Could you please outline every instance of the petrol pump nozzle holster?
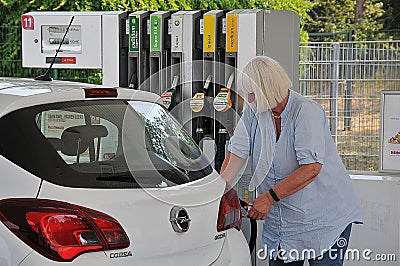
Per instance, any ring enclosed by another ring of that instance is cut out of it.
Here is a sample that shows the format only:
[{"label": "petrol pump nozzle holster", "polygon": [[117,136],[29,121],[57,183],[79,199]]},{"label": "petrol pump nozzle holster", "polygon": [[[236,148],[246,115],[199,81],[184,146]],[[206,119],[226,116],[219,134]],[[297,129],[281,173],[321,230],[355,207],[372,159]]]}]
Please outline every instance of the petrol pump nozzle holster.
[{"label": "petrol pump nozzle holster", "polygon": [[205,97],[205,93],[207,90],[211,81],[211,76],[209,75],[206,80],[205,83],[204,88],[198,90],[190,101],[190,107],[193,112],[201,112],[204,106]]},{"label": "petrol pump nozzle holster", "polygon": [[219,92],[215,98],[214,97],[213,105],[215,110],[221,112],[225,112],[230,108],[232,107],[231,94],[231,92],[229,88],[221,88]]},{"label": "petrol pump nozzle holster", "polygon": [[204,105],[204,101],[205,93],[203,90],[198,90],[191,100],[190,101],[190,107],[193,112],[199,112],[203,109]]},{"label": "petrol pump nozzle holster", "polygon": [[162,93],[161,96],[163,104],[170,112],[177,104],[176,95],[176,88],[178,80],[178,76],[174,76],[174,78],[172,82],[171,88],[169,88]]},{"label": "petrol pump nozzle holster", "polygon": [[163,92],[161,96],[163,104],[170,112],[177,104],[176,97],[176,90],[173,88],[169,88],[164,92]]},{"label": "petrol pump nozzle holster", "polygon": [[221,88],[220,90],[214,99],[213,104],[215,110],[221,112],[225,112],[232,107],[231,95],[231,91],[230,89],[233,83],[234,73],[232,73],[229,78],[227,84],[226,88]]}]

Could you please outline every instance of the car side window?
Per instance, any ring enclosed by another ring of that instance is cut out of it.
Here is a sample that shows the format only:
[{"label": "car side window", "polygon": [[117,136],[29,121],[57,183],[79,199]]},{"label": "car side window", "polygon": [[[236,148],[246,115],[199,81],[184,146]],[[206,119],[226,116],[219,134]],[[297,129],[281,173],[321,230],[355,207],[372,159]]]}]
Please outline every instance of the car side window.
[{"label": "car side window", "polygon": [[[118,127],[105,119],[76,112],[61,110],[49,110],[38,113],[36,117],[36,123],[41,132],[59,154],[62,159],[68,164],[83,162],[100,161],[106,161],[115,157],[118,146]],[[76,151],[81,150],[80,153]]]}]

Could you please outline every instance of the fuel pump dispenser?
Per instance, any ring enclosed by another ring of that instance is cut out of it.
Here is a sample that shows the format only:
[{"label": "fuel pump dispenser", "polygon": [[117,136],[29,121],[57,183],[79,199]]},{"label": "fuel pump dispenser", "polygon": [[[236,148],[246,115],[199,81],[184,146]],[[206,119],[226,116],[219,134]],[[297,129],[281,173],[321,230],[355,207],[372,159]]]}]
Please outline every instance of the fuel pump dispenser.
[{"label": "fuel pump dispenser", "polygon": [[[231,93],[232,107],[240,114],[245,104],[242,98],[233,92],[238,92],[237,82],[239,73],[249,61],[256,56],[263,55],[267,55],[279,61],[288,73],[294,84],[297,84],[298,60],[299,30],[299,22],[298,17],[295,13],[287,11],[276,11],[257,9],[249,10],[234,10],[226,14],[226,42],[225,65],[225,80],[228,84],[232,74],[235,78],[233,84],[229,86]],[[257,242],[255,251],[261,250],[262,228],[262,222],[256,223],[244,217],[242,227],[243,232],[249,242]],[[252,202],[256,196],[256,191],[248,190],[252,175],[248,165],[235,187],[239,197],[246,202]],[[237,122],[234,118],[229,117],[229,112],[225,116],[225,123],[229,130],[235,127]],[[266,263],[259,260],[256,255],[257,252],[253,252],[252,257],[253,266]],[[255,236],[256,232],[258,234],[257,241],[255,241]]]},{"label": "fuel pump dispenser", "polygon": [[[222,67],[225,57],[225,32],[224,28],[225,24],[225,11],[221,10],[213,10],[203,14],[203,81],[207,77],[211,77],[210,86],[211,86],[206,92],[206,96],[213,98],[217,95],[221,84],[224,84],[224,68]],[[209,158],[213,158],[215,153],[214,146],[219,144],[215,142],[219,127],[219,123],[214,118],[215,114],[213,109],[209,108],[207,113],[200,119],[197,120],[201,123],[200,127],[204,129],[204,141],[202,142],[203,150]],[[219,166],[223,163],[216,160],[214,162],[214,166]],[[207,154],[205,151],[212,152],[212,154]],[[217,154],[215,158],[221,158]],[[202,139],[198,139],[199,143]],[[211,101],[208,106],[211,106]],[[217,169],[218,172],[221,169]]]},{"label": "fuel pump dispenser", "polygon": [[293,84],[292,89],[299,92],[299,50],[300,28],[300,19],[298,15],[292,11],[282,10],[264,10],[264,24],[262,28],[264,37],[263,54],[271,57],[278,61],[287,73]]},{"label": "fuel pump dispenser", "polygon": [[[180,82],[176,84],[175,91],[175,101],[181,103],[186,99],[191,99],[196,89],[202,87],[202,65],[200,60],[202,59],[202,37],[200,34],[200,21],[202,17],[202,11],[179,11],[171,15],[171,65],[170,69],[172,78],[178,77]],[[192,133],[192,116],[191,112],[188,112],[189,104],[184,101],[183,107],[178,110],[173,110],[172,113],[179,121],[181,121],[187,131]]]},{"label": "fuel pump dispenser", "polygon": [[137,11],[130,14],[128,18],[129,32],[129,43],[128,66],[128,86],[134,89],[149,90],[148,86],[148,82],[144,83],[148,79],[149,75],[149,56],[150,40],[149,35],[147,31],[147,22],[149,19],[150,13],[147,11]]},{"label": "fuel pump dispenser", "polygon": [[171,77],[169,71],[167,67],[171,65],[171,35],[169,34],[170,22],[170,11],[158,11],[151,14],[150,17],[148,28],[150,31],[150,78],[149,91],[157,94],[161,95],[165,89],[171,82]]},{"label": "fuel pump dispenser", "polygon": [[224,76],[222,76],[222,84],[226,84],[226,87],[221,87],[214,100],[214,108],[216,111],[216,120],[223,121],[223,125],[219,123],[217,132],[216,133],[217,139],[216,168],[219,172],[226,154],[226,142],[229,137],[228,132],[233,132],[235,121],[233,121],[233,112],[227,112],[231,107],[235,107],[236,99],[236,94],[234,91],[236,88],[235,80],[236,83],[236,63],[235,59],[237,54],[237,15],[241,10],[234,10],[227,13],[224,19],[224,25],[223,29],[226,37],[224,44],[225,51],[224,56]]}]

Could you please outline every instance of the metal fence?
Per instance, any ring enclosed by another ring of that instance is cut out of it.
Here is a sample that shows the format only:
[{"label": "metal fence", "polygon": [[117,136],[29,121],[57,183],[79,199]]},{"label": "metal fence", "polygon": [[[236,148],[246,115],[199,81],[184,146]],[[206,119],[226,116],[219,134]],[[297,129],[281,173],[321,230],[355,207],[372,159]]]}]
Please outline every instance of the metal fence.
[{"label": "metal fence", "polygon": [[376,41],[372,42],[360,42],[302,43],[300,47],[300,93],[317,101],[325,108],[329,121],[332,135],[337,145],[338,151],[348,170],[378,170],[379,163],[380,105],[380,90],[400,90],[400,41]]}]

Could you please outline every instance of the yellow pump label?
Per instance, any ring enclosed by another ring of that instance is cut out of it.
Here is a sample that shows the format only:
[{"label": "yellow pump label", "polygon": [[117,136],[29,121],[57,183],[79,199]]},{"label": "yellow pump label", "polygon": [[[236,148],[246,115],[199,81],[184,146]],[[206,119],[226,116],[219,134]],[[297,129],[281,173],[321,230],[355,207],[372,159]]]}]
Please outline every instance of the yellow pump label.
[{"label": "yellow pump label", "polygon": [[203,52],[208,52],[212,53],[215,52],[215,15],[205,15],[204,18],[204,26],[203,45]]},{"label": "yellow pump label", "polygon": [[237,36],[238,14],[227,14],[226,23],[227,23],[226,28],[226,52],[237,52]]}]

